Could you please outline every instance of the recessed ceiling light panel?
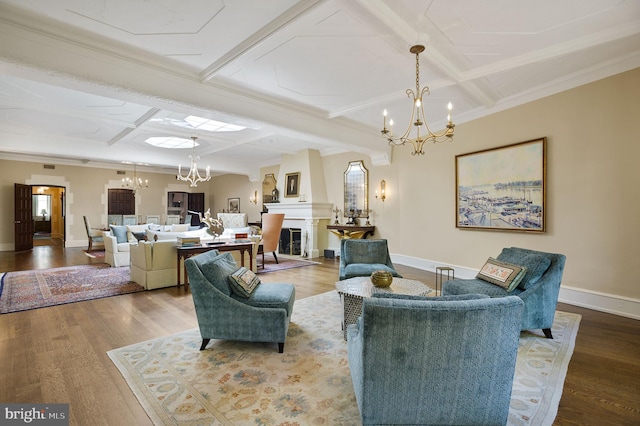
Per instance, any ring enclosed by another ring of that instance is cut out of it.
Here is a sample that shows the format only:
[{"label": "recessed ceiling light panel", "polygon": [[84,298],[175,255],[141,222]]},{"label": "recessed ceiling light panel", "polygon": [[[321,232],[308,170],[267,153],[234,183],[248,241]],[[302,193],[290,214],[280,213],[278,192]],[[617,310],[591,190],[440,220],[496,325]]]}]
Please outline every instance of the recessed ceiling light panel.
[{"label": "recessed ceiling light panel", "polygon": [[[153,146],[158,147],[171,149],[194,148],[194,142],[192,139],[188,139],[175,137],[151,137],[145,140],[145,142]],[[196,141],[195,146],[199,145]]]}]

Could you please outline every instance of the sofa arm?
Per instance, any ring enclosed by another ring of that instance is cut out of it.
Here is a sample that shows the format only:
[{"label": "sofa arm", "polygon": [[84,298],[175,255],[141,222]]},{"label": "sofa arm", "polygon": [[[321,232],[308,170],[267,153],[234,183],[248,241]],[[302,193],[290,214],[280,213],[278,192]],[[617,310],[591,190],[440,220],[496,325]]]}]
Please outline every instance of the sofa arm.
[{"label": "sofa arm", "polygon": [[118,251],[117,248],[117,240],[115,236],[112,236],[110,232],[106,231],[103,234],[105,250],[105,252],[115,253]]}]

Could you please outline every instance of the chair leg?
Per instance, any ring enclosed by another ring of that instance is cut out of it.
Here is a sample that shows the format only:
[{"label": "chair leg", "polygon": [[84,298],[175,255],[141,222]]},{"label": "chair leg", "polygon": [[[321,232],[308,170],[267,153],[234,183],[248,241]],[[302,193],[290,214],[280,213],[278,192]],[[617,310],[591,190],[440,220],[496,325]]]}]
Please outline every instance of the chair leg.
[{"label": "chair leg", "polygon": [[274,250],[273,255],[275,259],[276,264],[278,264],[278,259],[275,251]]},{"label": "chair leg", "polygon": [[92,240],[93,239],[89,238],[88,251],[91,251],[92,247]]},{"label": "chair leg", "polygon": [[552,333],[550,328],[549,328],[542,329],[542,330],[546,338],[553,339]]},{"label": "chair leg", "polygon": [[207,345],[210,341],[210,339],[203,339],[202,344],[200,348],[200,350],[204,350]]},{"label": "chair leg", "polygon": [[283,353],[284,349],[284,342],[278,342],[278,345],[279,353]]}]

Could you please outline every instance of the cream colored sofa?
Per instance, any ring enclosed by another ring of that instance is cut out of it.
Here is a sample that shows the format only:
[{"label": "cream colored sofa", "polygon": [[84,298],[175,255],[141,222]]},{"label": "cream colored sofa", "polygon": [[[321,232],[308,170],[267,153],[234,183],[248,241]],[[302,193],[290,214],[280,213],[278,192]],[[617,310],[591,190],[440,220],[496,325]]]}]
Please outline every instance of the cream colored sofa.
[{"label": "cream colored sofa", "polygon": [[149,290],[166,287],[175,286],[177,282],[177,270],[176,259],[177,257],[175,240],[164,240],[155,242],[141,241],[136,245],[131,245],[131,262],[130,279]]},{"label": "cream colored sofa", "polygon": [[[162,234],[162,239],[169,239],[175,242],[178,236],[197,236],[205,239],[210,237],[204,230],[184,232],[188,230],[189,225],[170,225],[164,226],[152,224],[142,224],[138,225],[130,225],[110,226],[111,231],[103,231],[105,250],[105,262],[114,267],[130,266],[130,253],[132,245],[137,245],[139,239],[146,238],[153,242],[156,234]],[[154,228],[153,232],[150,227]]]},{"label": "cream colored sofa", "polygon": [[[130,280],[142,285],[147,290],[172,286],[177,285],[177,237],[196,232],[191,230],[190,232],[178,233],[171,238],[168,232],[156,233],[159,239],[155,241],[141,241],[136,244],[131,244],[130,248],[131,252],[131,263]],[[253,252],[253,272],[257,271],[256,255],[258,248],[259,238],[254,238]],[[241,265],[240,251],[231,251],[232,254],[238,265]],[[249,269],[250,261],[249,254],[245,253],[244,265]],[[181,261],[181,272],[182,274],[183,263]]]}]

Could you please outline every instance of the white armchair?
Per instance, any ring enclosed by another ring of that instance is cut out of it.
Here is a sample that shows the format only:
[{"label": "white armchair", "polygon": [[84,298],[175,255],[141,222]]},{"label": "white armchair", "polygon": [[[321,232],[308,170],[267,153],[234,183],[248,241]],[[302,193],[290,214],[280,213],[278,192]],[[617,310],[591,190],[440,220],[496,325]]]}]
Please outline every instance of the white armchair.
[{"label": "white armchair", "polygon": [[110,231],[104,231],[103,233],[105,250],[105,262],[109,264],[113,267],[129,266],[130,262],[130,247],[131,245],[127,239],[123,242],[118,243],[117,237]]}]

